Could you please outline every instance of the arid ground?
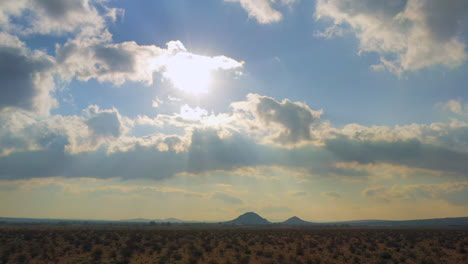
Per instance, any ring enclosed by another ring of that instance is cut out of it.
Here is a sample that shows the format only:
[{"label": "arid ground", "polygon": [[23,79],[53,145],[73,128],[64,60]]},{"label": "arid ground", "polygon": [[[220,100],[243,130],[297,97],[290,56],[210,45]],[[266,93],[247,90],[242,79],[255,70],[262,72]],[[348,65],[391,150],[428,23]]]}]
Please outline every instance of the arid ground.
[{"label": "arid ground", "polygon": [[228,227],[213,225],[202,226],[98,225],[6,225],[0,227],[0,263],[224,263],[367,263],[468,263],[468,228],[411,228],[331,227],[310,228],[264,227]]}]

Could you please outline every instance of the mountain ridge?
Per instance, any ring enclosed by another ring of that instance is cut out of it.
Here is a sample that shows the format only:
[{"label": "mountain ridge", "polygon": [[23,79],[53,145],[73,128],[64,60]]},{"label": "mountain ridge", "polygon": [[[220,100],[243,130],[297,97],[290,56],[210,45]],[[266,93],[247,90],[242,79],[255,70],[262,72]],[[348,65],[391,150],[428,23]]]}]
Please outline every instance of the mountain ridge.
[{"label": "mountain ridge", "polygon": [[117,220],[89,219],[64,219],[40,218],[0,217],[0,223],[20,224],[37,223],[49,224],[66,223],[95,223],[100,224],[127,223],[144,224],[153,221],[157,223],[166,223],[168,222],[176,224],[201,224],[251,226],[265,225],[292,226],[373,226],[404,226],[408,227],[425,226],[443,227],[444,226],[468,226],[468,217],[457,217],[437,218],[425,219],[403,220],[362,220],[340,221],[318,222],[313,222],[305,221],[296,216],[294,216],[282,222],[273,223],[253,212],[247,212],[232,220],[223,222],[193,221],[187,221],[175,218],[157,219],[133,218],[135,219]]}]

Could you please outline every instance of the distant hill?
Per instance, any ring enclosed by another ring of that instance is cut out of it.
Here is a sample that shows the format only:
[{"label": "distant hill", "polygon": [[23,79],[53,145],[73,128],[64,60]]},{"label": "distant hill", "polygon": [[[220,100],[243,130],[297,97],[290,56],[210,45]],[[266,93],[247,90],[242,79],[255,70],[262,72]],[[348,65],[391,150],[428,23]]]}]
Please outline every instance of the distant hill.
[{"label": "distant hill", "polygon": [[128,219],[120,220],[120,222],[124,222],[141,223],[147,223],[151,222],[162,223],[181,223],[188,222],[183,220],[175,218],[157,219],[150,219],[140,218],[137,218],[133,219]]},{"label": "distant hill", "polygon": [[222,224],[233,225],[267,225],[272,223],[257,214],[253,212],[248,212],[246,213],[241,215],[235,219],[230,221],[225,222]]},{"label": "distant hill", "polygon": [[24,218],[4,217],[0,217],[0,223],[25,224],[32,224],[36,223],[45,224],[71,223],[73,224],[90,223],[97,223],[102,224],[115,222],[111,220],[84,219],[59,219],[37,218]]},{"label": "distant hill", "polygon": [[[396,220],[361,220],[317,223],[305,221],[295,216],[283,222],[273,224],[275,225],[302,226],[361,226],[399,227],[442,227],[459,226],[468,227],[468,217],[444,218],[394,221]],[[157,223],[177,223],[200,224],[216,224],[208,222],[197,222],[187,221],[175,218],[157,219],[152,219],[138,218],[122,220],[106,220],[84,219],[48,219],[26,218],[0,217],[0,223],[15,224],[96,224],[133,224],[145,224],[153,221]],[[264,225],[268,225],[272,223],[253,212],[249,212],[239,216],[233,220],[220,223],[226,225],[249,225],[253,226]]]},{"label": "distant hill", "polygon": [[151,221],[153,220],[142,218],[136,218],[132,219],[123,219],[118,221],[123,222],[139,223],[146,223]]},{"label": "distant hill", "polygon": [[305,221],[299,218],[299,217],[294,216],[285,221],[278,224],[284,225],[295,226],[313,225],[319,225],[316,223]]}]

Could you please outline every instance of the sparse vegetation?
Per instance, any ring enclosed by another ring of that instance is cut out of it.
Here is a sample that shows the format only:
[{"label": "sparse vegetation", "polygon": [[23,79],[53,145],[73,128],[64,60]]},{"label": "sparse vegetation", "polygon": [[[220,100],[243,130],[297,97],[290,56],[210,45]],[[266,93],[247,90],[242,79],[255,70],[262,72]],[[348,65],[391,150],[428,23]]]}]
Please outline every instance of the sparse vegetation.
[{"label": "sparse vegetation", "polygon": [[263,227],[257,228],[241,227],[199,226],[195,227],[183,226],[158,226],[153,224],[146,226],[132,226],[128,225],[114,226],[97,225],[57,226],[0,226],[0,263],[182,263],[299,263],[468,263],[468,229],[460,228],[425,229],[345,227],[347,228]]}]

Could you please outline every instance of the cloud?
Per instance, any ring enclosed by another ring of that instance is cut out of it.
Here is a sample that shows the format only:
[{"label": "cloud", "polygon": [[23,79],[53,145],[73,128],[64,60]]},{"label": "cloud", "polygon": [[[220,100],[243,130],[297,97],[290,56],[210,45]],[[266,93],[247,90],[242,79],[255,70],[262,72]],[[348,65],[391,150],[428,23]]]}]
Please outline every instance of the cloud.
[{"label": "cloud", "polygon": [[153,72],[162,67],[156,62],[156,58],[163,55],[164,51],[160,48],[152,45],[142,46],[134,42],[126,42],[118,44],[106,44],[101,42],[106,40],[92,38],[85,41],[81,39],[71,40],[62,46],[58,46],[56,52],[59,65],[59,72],[63,79],[69,79],[75,78],[81,81],[87,81],[90,79],[95,79],[101,82],[111,82],[117,85],[121,85],[126,81],[142,82],[148,85],[153,84]]},{"label": "cloud", "polygon": [[[261,130],[266,129],[277,133],[270,139],[273,141],[282,145],[294,144],[312,140],[313,138],[311,131],[315,122],[321,117],[323,111],[314,111],[306,104],[299,102],[293,102],[287,99],[280,102],[270,97],[253,94],[248,94],[246,101],[232,103],[231,107],[236,114],[239,115],[239,118],[246,121],[251,130]],[[260,128],[258,124],[262,124],[265,126]]]},{"label": "cloud", "polygon": [[466,61],[467,57],[465,50],[465,45],[460,37],[463,23],[468,16],[468,3],[464,0],[450,0],[446,1],[430,0],[415,0],[379,1],[368,0],[364,1],[356,0],[318,0],[316,4],[316,11],[315,16],[319,19],[329,19],[333,24],[331,28],[338,29],[337,25],[342,28],[348,26],[360,41],[360,52],[375,52],[380,55],[380,64],[372,66],[376,70],[385,69],[397,74],[401,74],[408,71],[414,71],[437,65],[443,65],[449,67],[457,67]]},{"label": "cloud", "polygon": [[393,141],[365,141],[352,139],[344,136],[340,136],[334,139],[329,139],[325,141],[325,148],[334,154],[340,160],[350,162],[354,161],[363,164],[367,164],[380,162],[432,170],[450,172],[465,175],[468,168],[468,165],[463,161],[468,159],[468,153],[455,151],[442,147],[422,143],[416,139]]},{"label": "cloud", "polygon": [[[387,190],[387,187],[382,185],[383,186],[378,186],[367,188],[362,191],[362,195],[365,197],[376,197],[376,196],[381,194]],[[379,199],[382,201],[386,201],[387,202],[390,200],[385,197]]]},{"label": "cloud", "polygon": [[282,15],[279,11],[272,7],[272,3],[275,1],[265,0],[223,0],[226,2],[238,2],[248,13],[249,17],[254,17],[258,22],[262,24],[266,24],[280,21],[282,19]]},{"label": "cloud", "polygon": [[168,187],[160,187],[149,184],[145,185],[140,185],[132,183],[128,181],[124,182],[120,180],[114,179],[79,178],[70,179],[59,177],[49,177],[47,178],[40,178],[24,180],[0,181],[0,190],[30,192],[39,189],[46,189],[55,188],[71,194],[102,195],[131,195],[140,194],[149,195],[153,194],[166,195],[180,195],[192,198],[202,198],[208,196],[205,194],[178,188]]},{"label": "cloud", "polygon": [[333,200],[340,199],[341,197],[341,196],[338,192],[330,191],[328,192],[322,192],[321,195],[329,199],[329,200]]},{"label": "cloud", "polygon": [[257,164],[260,157],[254,143],[238,134],[234,134],[230,137],[222,138],[217,134],[217,131],[210,129],[198,130],[193,131],[191,139],[191,144],[188,150],[188,172],[200,172],[210,170],[220,170],[225,169],[230,170],[239,167]]},{"label": "cloud", "polygon": [[[0,157],[0,174],[2,179],[23,179],[47,177],[58,177],[75,178],[80,177],[103,178],[114,178],[133,179],[137,178],[160,179],[170,177],[183,170],[180,165],[183,164],[185,155],[170,151],[160,151],[152,147],[140,147],[124,152],[107,153],[101,150],[81,152],[75,154],[64,152],[65,148],[68,143],[67,138],[63,137],[53,137],[49,142],[47,147],[37,151],[21,152],[16,152],[6,156]],[[24,162],[28,162],[28,166],[23,166]]]},{"label": "cloud", "polygon": [[154,72],[162,73],[162,78],[171,82],[177,88],[190,93],[193,89],[197,90],[205,89],[212,71],[221,70],[230,70],[242,67],[243,63],[224,56],[214,56],[214,57],[198,55],[188,52],[180,41],[171,41],[167,43],[167,48],[161,48],[154,45],[139,45],[133,41],[110,45],[108,37],[93,37],[84,39],[80,38],[72,40],[61,46],[57,46],[56,52],[60,75],[67,80],[75,78],[81,81],[87,81],[92,78],[102,82],[109,82],[120,85],[127,81],[141,82],[149,86],[153,83]]},{"label": "cloud", "polygon": [[266,24],[273,23],[281,21],[283,17],[282,13],[278,9],[278,7],[282,7],[287,6],[288,8],[300,0],[223,0],[226,2],[236,2],[240,3],[241,7],[246,10],[249,16],[255,18],[259,24]]},{"label": "cloud", "polygon": [[105,137],[109,136],[114,137],[118,137],[123,133],[123,129],[118,111],[116,109],[108,110],[101,111],[98,106],[95,105],[88,107],[87,112],[90,116],[86,121],[86,125],[90,128],[93,134],[98,137]]},{"label": "cloud", "polygon": [[466,105],[464,108],[459,100],[449,100],[448,102],[442,105],[442,106],[444,110],[452,112],[456,114],[461,114],[464,109],[465,109]]},{"label": "cloud", "polygon": [[211,57],[198,55],[188,52],[184,45],[179,41],[172,41],[167,44],[167,53],[169,56],[162,58],[163,73],[163,77],[168,80],[177,88],[183,91],[191,93],[206,93],[210,84],[212,72],[218,70],[227,70],[239,68],[243,66],[244,62],[240,62],[225,56],[219,56]]},{"label": "cloud", "polygon": [[101,110],[96,106],[90,106],[83,111],[83,116],[68,115],[70,116],[55,115],[47,118],[39,118],[26,112],[12,110],[0,112],[0,126],[1,130],[0,137],[0,154],[6,155],[15,152],[19,152],[45,150],[52,146],[56,146],[68,153],[77,153],[81,152],[94,151],[105,145],[110,149],[118,142],[118,138],[126,132],[131,125],[128,119],[122,118],[116,109]]},{"label": "cloud", "polygon": [[0,32],[0,84],[2,95],[0,98],[0,110],[13,107],[23,109],[32,112],[37,112],[45,116],[56,104],[56,100],[51,97],[51,93],[54,89],[54,84],[52,74],[52,70],[54,66],[54,59],[42,52],[38,51],[33,52],[24,47],[24,43],[20,42],[17,38]]},{"label": "cloud", "polygon": [[384,185],[367,188],[362,191],[362,196],[381,202],[416,201],[414,200],[429,199],[441,199],[455,205],[468,206],[468,202],[466,199],[466,195],[468,195],[468,182],[448,182],[450,183],[428,184],[398,185],[395,185],[390,188]]},{"label": "cloud", "polygon": [[437,104],[437,106],[447,113],[451,115],[449,116],[457,119],[464,120],[464,121],[468,120],[468,104],[464,103],[460,100],[453,100],[453,99],[446,102]]},{"label": "cloud", "polygon": [[[82,32],[86,31],[95,34],[105,28],[106,17],[115,20],[118,15],[123,11],[113,8],[109,8],[104,1],[94,0],[18,0],[16,1],[2,1],[0,4],[0,26],[9,31],[19,32],[21,34],[51,34],[60,35],[69,32]],[[99,14],[97,6],[99,6],[106,12],[103,14]],[[16,21],[22,21],[22,23],[16,23]]]},{"label": "cloud", "polygon": [[[468,157],[468,125],[460,121],[422,125],[415,124],[395,127],[377,126],[368,127],[350,124],[338,129],[318,120],[322,111],[315,111],[305,104],[288,100],[278,101],[272,98],[251,93],[246,100],[233,103],[230,112],[209,115],[202,109],[188,109],[198,114],[191,117],[184,114],[160,115],[154,118],[139,116],[133,119],[121,115],[117,109],[101,109],[94,105],[84,109],[81,115],[55,115],[40,119],[26,112],[9,110],[0,113],[0,162],[6,166],[0,174],[4,178],[20,178],[53,176],[74,177],[168,178],[179,173],[199,174],[212,171],[234,171],[240,175],[247,168],[271,167],[282,168],[300,182],[305,182],[311,177],[336,177],[363,180],[377,177],[386,178],[398,175],[404,178],[413,175],[451,175],[466,176],[467,167],[465,161]],[[275,173],[256,171],[248,172],[253,175],[275,178]],[[149,128],[147,134],[135,133],[141,126]],[[44,174],[35,175],[33,171],[42,168],[50,167],[49,171],[42,169]],[[31,171],[18,165],[25,163],[31,164]]]},{"label": "cloud", "polygon": [[[3,132],[0,136],[1,147],[0,166],[0,177],[4,179],[16,179],[42,177],[61,177],[132,178],[144,178],[161,179],[173,176],[181,172],[197,173],[207,171],[224,169],[228,170],[256,163],[257,150],[252,142],[238,134],[234,134],[227,137],[221,138],[215,130],[209,129],[192,131],[182,137],[173,135],[153,135],[149,137],[136,138],[125,136],[125,132],[130,122],[121,116],[116,109],[102,110],[95,106],[91,106],[84,111],[84,116],[54,116],[45,120],[37,120],[26,115],[18,113],[0,115],[1,127]],[[184,141],[189,137],[188,144]],[[29,163],[25,168],[22,164]]]},{"label": "cloud", "polygon": [[212,199],[216,199],[224,201],[225,203],[237,205],[235,204],[243,204],[243,201],[240,199],[231,195],[224,193],[220,192],[216,192],[212,195]]}]

